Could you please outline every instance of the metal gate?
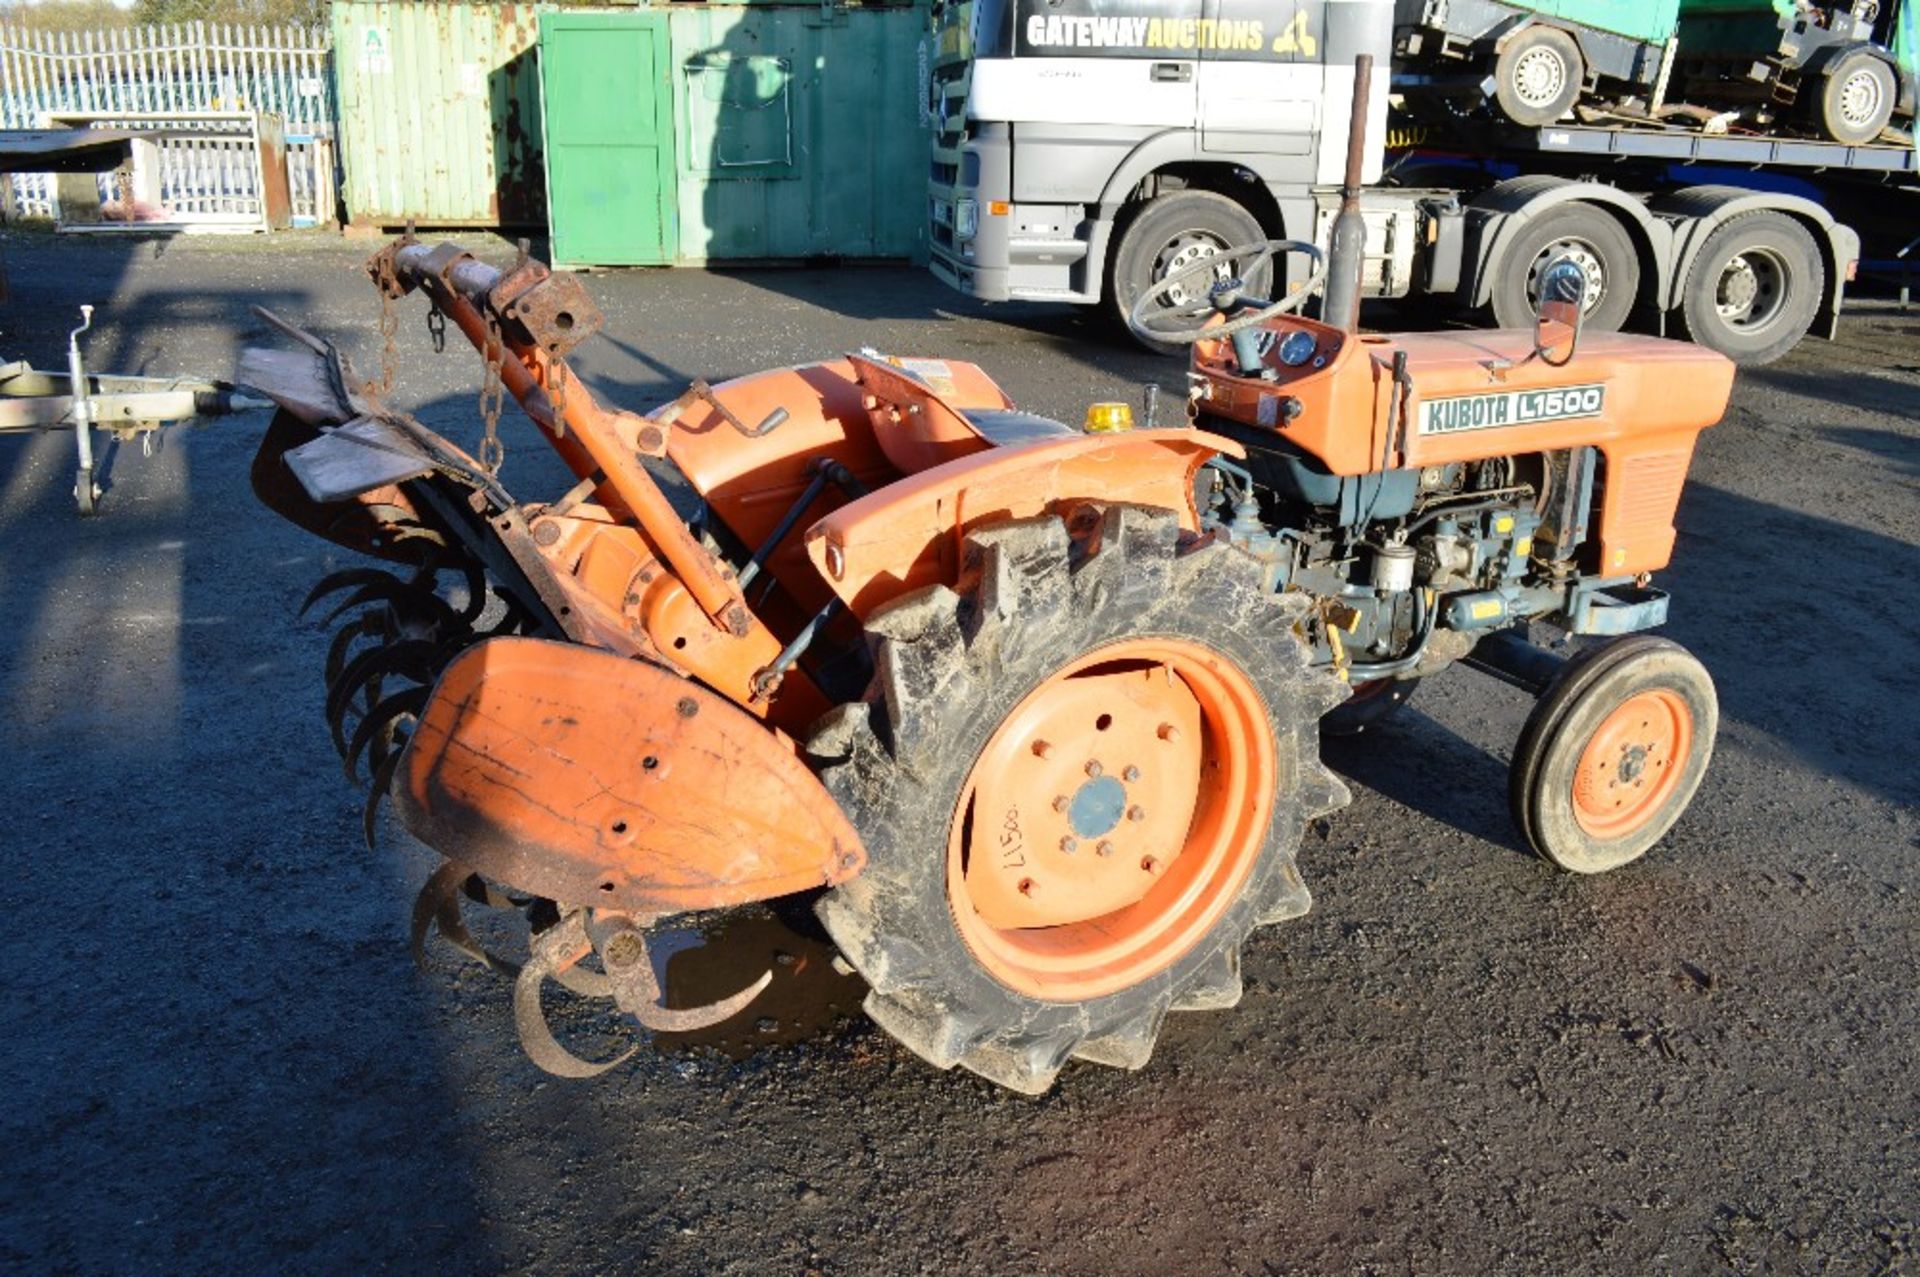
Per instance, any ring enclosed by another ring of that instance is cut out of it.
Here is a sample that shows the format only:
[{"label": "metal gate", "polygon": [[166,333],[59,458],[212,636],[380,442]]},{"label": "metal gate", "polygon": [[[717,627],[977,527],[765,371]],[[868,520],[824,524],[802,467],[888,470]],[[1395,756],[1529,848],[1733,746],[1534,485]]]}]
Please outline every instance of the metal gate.
[{"label": "metal gate", "polygon": [[[295,226],[333,221],[336,207],[335,142],[337,116],[329,71],[330,43],[327,31],[193,22],[80,32],[43,32],[0,26],[0,128],[42,128],[51,114],[78,113],[106,122],[116,117],[185,118],[211,112],[267,113],[280,117],[286,145],[285,170]],[[162,190],[182,210],[229,206],[237,198],[259,198],[263,192],[235,189],[229,143],[211,139],[204,145],[177,143],[162,146]],[[22,174],[13,176],[15,205],[26,215],[51,215],[54,183],[44,175]]]}]

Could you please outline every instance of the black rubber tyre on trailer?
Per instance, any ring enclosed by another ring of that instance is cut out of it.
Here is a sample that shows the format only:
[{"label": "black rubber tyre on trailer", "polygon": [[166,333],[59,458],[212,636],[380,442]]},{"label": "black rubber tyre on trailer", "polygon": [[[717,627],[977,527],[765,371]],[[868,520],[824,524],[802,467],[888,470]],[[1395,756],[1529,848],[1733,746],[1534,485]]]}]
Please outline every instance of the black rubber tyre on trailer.
[{"label": "black rubber tyre on trailer", "polygon": [[1310,905],[1294,856],[1307,821],[1346,802],[1346,789],[1319,763],[1316,722],[1343,693],[1331,677],[1312,670],[1296,632],[1305,604],[1266,591],[1241,557],[1216,542],[1183,545],[1169,513],[1113,506],[1098,527],[1098,550],[1082,553],[1055,517],[1010,521],[971,534],[966,559],[979,584],[963,596],[941,585],[917,591],[874,613],[876,676],[866,699],[827,714],[807,744],[823,782],[858,829],[870,857],[863,873],[824,896],[817,909],[834,942],[871,985],[865,1008],[891,1034],[938,1068],[959,1065],[1021,1093],[1043,1093],[1070,1057],[1130,1069],[1145,1065],[1167,1011],[1231,1007],[1241,995],[1240,946],[1254,927],[1303,915]]},{"label": "black rubber tyre on trailer", "polygon": [[1572,108],[1583,90],[1585,74],[1584,60],[1577,43],[1569,32],[1535,23],[1511,38],[1496,60],[1494,70],[1496,102],[1503,113],[1515,123],[1527,127],[1544,127],[1563,117]]},{"label": "black rubber tyre on trailer", "polygon": [[1568,872],[1592,874],[1616,868],[1639,858],[1672,827],[1689,805],[1708,768],[1717,732],[1717,695],[1705,667],[1685,649],[1665,638],[1642,634],[1628,636],[1585,650],[1570,659],[1536,704],[1517,742],[1509,774],[1511,815],[1530,846],[1545,859]]},{"label": "black rubber tyre on trailer", "polygon": [[1569,255],[1587,272],[1589,283],[1583,324],[1590,332],[1617,332],[1631,315],[1640,286],[1641,262],[1633,241],[1619,221],[1604,210],[1582,202],[1572,201],[1544,210],[1521,228],[1507,249],[1491,291],[1491,308],[1496,324],[1502,328],[1532,327],[1535,317],[1534,293],[1539,271],[1557,256]]},{"label": "black rubber tyre on trailer", "polygon": [[1742,366],[1759,366],[1778,360],[1797,344],[1812,325],[1827,283],[1821,253],[1811,233],[1798,220],[1779,212],[1759,211],[1735,216],[1712,232],[1691,265],[1682,292],[1680,317],[1683,333],[1695,342],[1721,352]]},{"label": "black rubber tyre on trailer", "polygon": [[[1190,347],[1147,340],[1131,330],[1126,320],[1136,302],[1157,280],[1231,247],[1265,241],[1267,232],[1247,209],[1228,197],[1205,190],[1180,190],[1159,195],[1139,207],[1117,228],[1118,238],[1112,252],[1108,286],[1109,314],[1142,347],[1184,358]],[[1271,266],[1264,266],[1247,281],[1250,296],[1267,297],[1272,278]],[[1175,289],[1175,301],[1205,302],[1206,292],[1188,287]]]}]

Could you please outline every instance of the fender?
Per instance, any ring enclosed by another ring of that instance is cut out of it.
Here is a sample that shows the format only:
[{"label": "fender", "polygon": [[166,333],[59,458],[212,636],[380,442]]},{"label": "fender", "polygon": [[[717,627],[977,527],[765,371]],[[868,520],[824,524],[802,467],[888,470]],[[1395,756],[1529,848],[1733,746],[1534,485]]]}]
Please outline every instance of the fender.
[{"label": "fender", "polygon": [[1860,250],[1858,234],[1836,221],[1826,208],[1807,198],[1783,193],[1761,193],[1734,186],[1695,186],[1654,199],[1651,211],[1673,227],[1673,268],[1659,296],[1662,311],[1677,307],[1691,270],[1707,238],[1724,223],[1747,212],[1777,210],[1797,219],[1810,231],[1821,252],[1827,281],[1815,323],[1824,322],[1823,335],[1833,341],[1847,281],[1856,266]]},{"label": "fender", "polygon": [[1660,275],[1670,255],[1671,229],[1634,197],[1605,184],[1540,175],[1529,175],[1502,181],[1469,202],[1469,233],[1479,248],[1469,258],[1477,263],[1462,296],[1471,307],[1490,303],[1493,282],[1505,268],[1512,241],[1530,221],[1571,201],[1599,205],[1619,219],[1636,247],[1653,267],[1653,285],[1663,293],[1667,283]]},{"label": "fender", "polygon": [[1244,458],[1244,449],[1230,439],[1190,429],[1171,428],[1083,436],[994,449],[939,465],[847,505],[814,524],[806,533],[806,550],[822,576],[853,613],[863,619],[881,604],[907,591],[937,583],[955,584],[963,567],[961,552],[967,530],[983,521],[1030,517],[1050,511],[1063,514],[1082,501],[1150,506],[1174,511],[1185,530],[1199,529],[1192,481],[1200,466],[1216,454]]},{"label": "fender", "polygon": [[861,839],[787,739],[721,697],[657,665],[570,643],[505,636],[483,642],[460,654],[440,676],[406,750],[392,796],[397,814],[415,837],[497,882],[569,905],[590,905],[648,915],[731,906],[845,881],[865,865]]}]

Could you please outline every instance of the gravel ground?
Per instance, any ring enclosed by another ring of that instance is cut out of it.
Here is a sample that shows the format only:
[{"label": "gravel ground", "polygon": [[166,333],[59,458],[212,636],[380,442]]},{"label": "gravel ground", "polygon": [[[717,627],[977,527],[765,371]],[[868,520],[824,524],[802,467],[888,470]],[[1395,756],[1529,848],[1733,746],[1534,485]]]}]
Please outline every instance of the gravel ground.
[{"label": "gravel ground", "polygon": [[[1920,1272],[1915,850],[1920,792],[1910,726],[1920,701],[1920,317],[1866,302],[1825,342],[1740,379],[1728,419],[1706,434],[1680,514],[1671,631],[1714,670],[1726,717],[1709,781],[1681,826],[1640,864],[1595,880],[1559,876],[1521,853],[1505,812],[1505,762],[1528,707],[1517,693],[1463,670],[1427,684],[1411,712],[1329,759],[1355,782],[1356,803],[1310,834],[1301,859],[1317,907],[1247,947],[1247,995],[1237,1011],[1175,1016],[1144,1073],[1075,1066],[1038,1102],[922,1066],[863,1021],[833,1015],[859,993],[823,974],[825,955],[771,920],[748,920],[675,966],[720,984],[782,947],[802,958],[720,1050],[665,1043],[593,1083],[549,1080],[520,1056],[500,980],[442,957],[418,973],[405,952],[408,903],[434,858],[394,833],[370,856],[320,721],[322,635],[293,618],[308,586],[347,558],[263,511],[246,486],[261,413],[166,432],[155,455],[117,448],[100,519],[73,516],[68,436],[0,439],[0,610],[12,627],[0,668],[6,931],[0,1263],[17,1271],[288,1270],[790,1272]],[[718,378],[867,345],[981,361],[1024,406],[1069,419],[1165,367],[1116,347],[1079,313],[965,304],[918,271],[842,270],[596,276],[609,330],[582,357],[589,381],[632,407],[664,400],[694,375]],[[4,240],[15,297],[0,313],[0,349],[55,367],[77,302],[102,306],[87,352],[100,370],[225,374],[262,328],[246,307],[261,302],[343,342],[365,372],[378,366],[375,300],[355,269],[369,246],[301,236],[266,244],[62,242],[15,234]],[[409,309],[401,399],[429,421],[470,439],[479,362],[463,351],[435,360]],[[557,469],[516,422],[505,477],[527,495],[558,492]]]}]

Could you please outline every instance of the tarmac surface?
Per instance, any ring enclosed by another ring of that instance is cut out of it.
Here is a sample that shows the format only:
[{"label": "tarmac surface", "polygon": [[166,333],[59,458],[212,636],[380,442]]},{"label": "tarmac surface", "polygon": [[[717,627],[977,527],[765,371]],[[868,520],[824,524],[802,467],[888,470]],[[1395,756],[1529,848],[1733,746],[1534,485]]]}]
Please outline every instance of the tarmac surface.
[{"label": "tarmac surface", "polygon": [[[1250,942],[1239,1008],[1171,1017],[1151,1064],[1133,1075],[1077,1063],[1038,1101],[923,1065],[855,1013],[860,990],[832,974],[826,949],[768,916],[746,918],[675,957],[670,979],[714,992],[786,953],[771,991],[713,1043],[661,1042],[594,1082],[549,1079],[521,1056],[503,981],[440,950],[423,974],[406,953],[408,907],[435,857],[391,827],[373,855],[321,722],[323,634],[294,614],[313,581],[352,560],[257,506],[246,479],[264,412],[167,430],[150,458],[134,442],[110,450],[100,517],[73,513],[70,435],[0,438],[0,786],[5,1034],[0,1036],[0,1266],[22,1272],[274,1271],[1334,1273],[1920,1273],[1920,1147],[1916,715],[1920,704],[1920,316],[1871,300],[1777,366],[1740,376],[1727,420],[1705,434],[1680,512],[1669,632],[1714,671],[1725,716],[1714,765],[1690,814],[1643,862],[1595,879],[1562,876],[1523,853],[1505,810],[1505,764],[1529,706],[1519,693],[1464,669],[1428,682],[1401,718],[1328,754],[1356,801],[1309,833],[1300,858],[1315,910]],[[866,346],[982,362],[1024,407],[1076,421],[1089,400],[1133,399],[1149,375],[1178,391],[1179,367],[1125,349],[1082,312],[969,304],[913,269],[595,275],[609,333],[582,351],[585,378],[620,404],[647,408],[684,386]],[[58,368],[77,303],[101,307],[85,350],[97,371],[230,375],[241,348],[268,337],[247,307],[262,303],[344,344],[364,375],[378,371],[377,300],[356,268],[374,245],[310,236],[260,243],[67,241],[15,233],[2,237],[14,296],[0,311],[0,352]],[[418,303],[403,310],[398,400],[461,441],[476,438],[480,362],[463,348],[432,356]],[[505,480],[524,496],[557,496],[566,483],[523,421],[509,416]],[[557,1022],[588,1053],[632,1039],[618,1024],[564,1011]]]}]

